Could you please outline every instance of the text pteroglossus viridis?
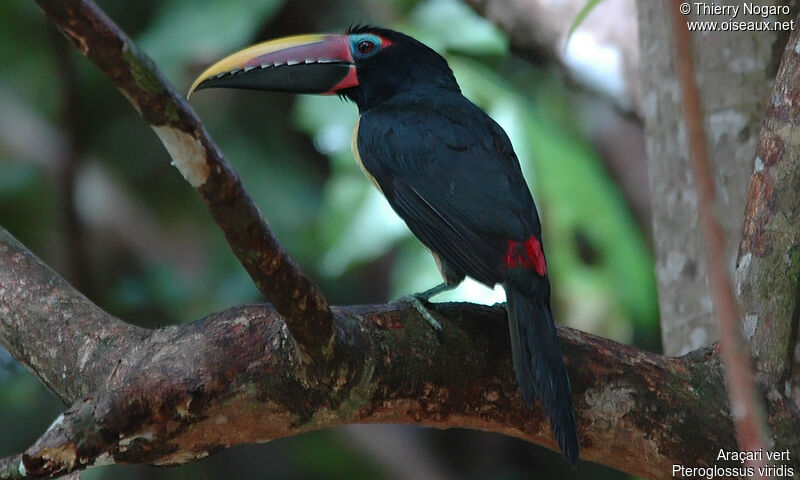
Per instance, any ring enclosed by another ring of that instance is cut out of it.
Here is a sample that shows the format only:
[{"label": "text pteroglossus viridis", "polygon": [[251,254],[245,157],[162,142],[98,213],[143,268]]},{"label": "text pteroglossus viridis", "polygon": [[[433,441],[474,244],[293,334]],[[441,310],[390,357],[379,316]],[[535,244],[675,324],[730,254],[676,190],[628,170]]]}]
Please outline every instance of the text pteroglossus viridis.
[{"label": "text pteroglossus viridis", "polygon": [[[514,369],[525,400],[533,406],[538,395],[557,441],[567,458],[574,464],[579,456],[579,443],[568,374],[562,356],[550,307],[550,289],[538,214],[511,143],[501,127],[463,95],[445,59],[427,46],[404,34],[381,28],[355,27],[343,34],[299,35],[258,44],[228,56],[203,72],[189,91],[220,87],[343,95],[356,103],[361,114],[353,135],[353,152],[360,166],[419,240],[432,252],[447,287],[459,284],[467,275],[490,287],[501,282],[506,292]],[[427,291],[428,296],[445,288],[437,288]]]}]

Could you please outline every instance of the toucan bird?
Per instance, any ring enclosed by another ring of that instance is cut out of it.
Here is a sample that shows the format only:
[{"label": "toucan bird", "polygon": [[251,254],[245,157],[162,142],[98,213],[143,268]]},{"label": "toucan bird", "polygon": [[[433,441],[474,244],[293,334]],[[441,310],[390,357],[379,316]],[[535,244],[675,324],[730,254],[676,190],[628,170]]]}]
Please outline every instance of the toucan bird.
[{"label": "toucan bird", "polygon": [[[345,34],[321,34],[292,36],[254,45],[231,55],[208,68],[193,84],[190,91],[218,87],[326,94],[338,94],[355,102],[361,114],[352,139],[353,153],[365,174],[378,188],[417,238],[432,252],[444,280],[445,289],[459,284],[467,275],[489,287],[500,283],[505,288],[514,368],[525,401],[534,406],[537,396],[550,420],[552,431],[563,453],[574,465],[579,455],[578,435],[568,375],[559,345],[550,304],[550,288],[538,214],[510,141],[501,127],[463,95],[444,57],[408,35],[387,29],[361,26],[348,29]],[[436,287],[422,294],[424,298],[444,290]]]}]

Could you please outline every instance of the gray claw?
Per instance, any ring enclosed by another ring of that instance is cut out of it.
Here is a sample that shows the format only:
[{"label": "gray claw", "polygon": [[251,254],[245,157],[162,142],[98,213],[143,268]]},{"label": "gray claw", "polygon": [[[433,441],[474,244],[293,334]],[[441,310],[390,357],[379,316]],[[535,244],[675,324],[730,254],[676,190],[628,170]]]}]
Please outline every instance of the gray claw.
[{"label": "gray claw", "polygon": [[425,306],[418,296],[414,295],[410,295],[401,298],[398,300],[403,302],[408,303],[414,307],[417,311],[435,331],[438,340],[440,344],[443,343],[444,338],[443,333],[443,329],[439,321],[435,319],[432,313]]}]

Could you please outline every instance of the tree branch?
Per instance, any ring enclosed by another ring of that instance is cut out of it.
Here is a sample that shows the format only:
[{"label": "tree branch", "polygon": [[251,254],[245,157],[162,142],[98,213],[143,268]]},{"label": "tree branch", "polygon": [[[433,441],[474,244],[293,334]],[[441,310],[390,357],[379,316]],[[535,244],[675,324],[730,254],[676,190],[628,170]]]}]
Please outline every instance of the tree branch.
[{"label": "tree branch", "polygon": [[333,334],[329,308],[323,295],[294,262],[276,238],[247,193],[238,176],[214,143],[193,111],[175,91],[148,57],[90,0],[37,0],[37,4],[47,17],[88,58],[95,64],[128,99],[156,133],[172,158],[173,163],[185,178],[199,193],[216,222],[223,231],[230,246],[259,289],[284,317],[294,339],[310,354],[328,356]]},{"label": "tree branch", "polygon": [[[766,450],[767,444],[763,410],[758,397],[747,351],[743,344],[740,332],[738,308],[724,258],[725,252],[725,237],[723,228],[715,213],[715,189],[708,154],[707,140],[703,122],[702,102],[696,83],[691,38],[685,15],[681,12],[682,0],[672,0],[670,9],[675,47],[675,64],[680,84],[681,104],[687,128],[691,164],[697,192],[699,212],[705,240],[709,271],[709,282],[717,318],[722,356],[727,372],[727,386],[734,417],[738,440],[742,450],[754,452]],[[747,461],[754,468],[766,467],[766,459]]]},{"label": "tree branch", "polygon": [[0,228],[0,344],[18,361],[32,370],[43,383],[66,403],[70,404],[100,389],[110,376],[115,365],[107,361],[109,357],[121,357],[133,341],[137,341],[147,336],[148,331],[125,323],[104,312],[43,264],[6,231]]},{"label": "tree branch", "polygon": [[[5,232],[0,237],[2,318],[35,318],[41,308],[19,284],[37,291],[59,285],[59,299],[47,302],[50,317],[37,319],[37,325],[47,333],[27,336],[27,343],[61,337],[63,352],[37,359],[38,374],[51,379],[67,368],[66,380],[49,384],[60,396],[78,399],[23,456],[0,461],[0,478],[31,478],[58,475],[105,463],[181,464],[193,461],[228,446],[264,441],[348,423],[408,423],[442,428],[461,427],[499,432],[556,449],[544,415],[523,402],[513,374],[504,309],[466,304],[439,305],[438,312],[444,320],[444,346],[414,309],[401,304],[334,308],[336,338],[345,353],[325,371],[331,384],[312,382],[280,315],[269,305],[242,306],[219,312],[194,323],[150,331],[117,328],[123,323],[105,314],[103,325],[83,321],[81,311],[96,316],[100,310],[65,284]],[[570,329],[558,329],[572,383],[581,432],[582,456],[646,478],[671,478],[671,464],[711,465],[720,448],[736,448],[724,386],[724,375],[717,350],[712,348],[681,358],[662,357]],[[112,371],[76,369],[84,339],[95,335],[116,347],[97,350],[95,365],[113,365]],[[772,400],[773,416],[787,431],[800,428],[800,416],[780,397]],[[88,395],[74,396],[70,386],[74,382]],[[3,330],[26,329],[25,325],[3,323]],[[30,349],[15,348],[14,355],[29,354]]]}]

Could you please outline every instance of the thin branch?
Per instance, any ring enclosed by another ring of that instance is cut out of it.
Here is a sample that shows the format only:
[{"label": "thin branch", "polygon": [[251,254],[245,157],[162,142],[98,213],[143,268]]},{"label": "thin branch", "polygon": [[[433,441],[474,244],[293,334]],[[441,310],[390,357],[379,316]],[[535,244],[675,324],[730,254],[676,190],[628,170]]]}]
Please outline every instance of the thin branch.
[{"label": "thin branch", "polygon": [[172,158],[173,163],[189,183],[198,191],[216,222],[223,231],[230,246],[259,289],[285,319],[294,339],[309,353],[328,355],[333,335],[330,310],[322,293],[298,267],[275,237],[245,189],[238,176],[209,136],[194,112],[175,91],[148,57],[90,0],[37,0],[37,4],[51,22],[74,43],[78,50],[93,62],[129,100],[157,134]]},{"label": "thin branch", "polygon": [[60,168],[56,175],[59,186],[60,201],[58,202],[63,224],[65,248],[63,250],[67,266],[67,278],[70,278],[75,287],[91,297],[93,292],[89,274],[83,226],[79,217],[75,200],[76,174],[83,160],[84,146],[82,127],[82,118],[79,80],[72,49],[60,34],[55,29],[50,28],[55,59],[57,64],[61,89],[60,122],[66,134],[65,148],[62,153],[62,160],[59,164]]},{"label": "thin branch", "polygon": [[[67,381],[97,385],[91,394],[79,398],[20,459],[26,475],[1,478],[32,478],[59,475],[100,464],[125,463],[177,464],[190,462],[232,445],[260,442],[343,424],[364,423],[406,423],[442,428],[462,427],[497,432],[556,449],[544,413],[525,404],[514,378],[504,308],[451,303],[438,307],[444,322],[444,346],[417,312],[403,304],[335,308],[334,315],[338,342],[345,353],[324,372],[333,381],[327,385],[307,381],[307,371],[281,317],[268,305],[237,306],[193,323],[141,333],[140,328],[111,334],[108,326],[85,323],[73,306],[87,301],[72,289],[49,307],[53,319],[36,319],[51,343],[60,334],[64,350],[78,350],[89,331],[120,347],[99,351],[97,362],[114,366],[112,372],[77,372],[70,363],[81,361],[80,356],[44,355],[37,364],[48,377],[67,367]],[[571,379],[580,421],[583,457],[648,478],[672,478],[672,464],[707,466],[714,464],[719,449],[736,449],[719,354],[713,347],[682,358],[665,358],[567,328],[558,329]],[[36,286],[62,281],[8,235],[0,231],[0,259],[24,257],[26,263],[3,262],[0,289],[4,302],[12,307],[0,317],[36,318],[38,308],[18,285]],[[774,419],[788,432],[800,429],[800,418],[789,403],[774,399]],[[19,472],[19,457],[0,461],[6,472]],[[57,392],[68,388],[65,382],[50,385]],[[15,357],[29,352],[14,348]]]},{"label": "thin branch", "polygon": [[[738,441],[743,451],[767,451],[766,431],[763,409],[756,395],[757,391],[750,365],[750,360],[740,334],[738,307],[724,259],[725,245],[724,232],[714,212],[715,194],[703,121],[702,105],[695,79],[691,40],[685,17],[681,12],[683,0],[672,0],[670,9],[675,43],[675,63],[681,89],[681,102],[689,138],[690,158],[699,200],[700,217],[706,242],[711,290],[718,319],[721,351],[727,373],[726,378]],[[766,465],[765,460],[749,462],[751,466],[758,468]]]}]

